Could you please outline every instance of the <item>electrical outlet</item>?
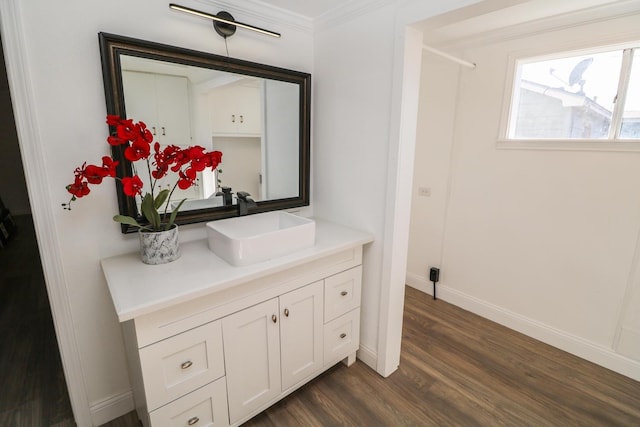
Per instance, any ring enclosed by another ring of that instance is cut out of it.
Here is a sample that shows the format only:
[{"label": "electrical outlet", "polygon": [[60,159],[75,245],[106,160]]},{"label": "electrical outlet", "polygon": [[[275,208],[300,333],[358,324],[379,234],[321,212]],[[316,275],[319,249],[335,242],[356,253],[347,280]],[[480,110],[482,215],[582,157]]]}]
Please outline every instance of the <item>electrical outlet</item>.
[{"label": "electrical outlet", "polygon": [[418,195],[422,197],[430,197],[431,195],[431,188],[425,187],[419,187],[418,190]]}]

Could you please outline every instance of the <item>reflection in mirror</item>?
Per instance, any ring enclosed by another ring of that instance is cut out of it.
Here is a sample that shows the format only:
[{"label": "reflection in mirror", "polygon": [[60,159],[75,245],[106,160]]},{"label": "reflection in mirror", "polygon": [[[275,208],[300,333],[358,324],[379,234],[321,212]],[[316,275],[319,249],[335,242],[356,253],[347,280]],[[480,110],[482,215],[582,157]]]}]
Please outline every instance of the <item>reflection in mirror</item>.
[{"label": "reflection in mirror", "polygon": [[[186,199],[179,212],[177,222],[182,224],[236,216],[235,192],[247,191],[258,204],[255,213],[309,205],[309,133],[310,75],[254,63],[101,33],[100,38],[108,113],[143,121],[154,135],[154,140],[162,145],[192,146],[199,145],[208,150],[219,150],[224,155],[217,171],[199,173],[197,186],[174,193],[169,210],[176,207],[181,199]],[[124,196],[118,187],[121,214],[139,217],[140,203]],[[117,152],[113,153],[125,167],[118,171],[120,177],[136,173],[147,183],[148,171],[136,170]],[[163,188],[173,187],[175,175],[156,183]],[[134,231],[123,227],[123,232]]]},{"label": "reflection in mirror", "polygon": [[[223,162],[215,173],[207,172],[199,173],[198,185],[185,190],[176,189],[170,209],[184,199],[182,210],[210,208],[224,205],[222,186],[250,193],[256,201],[298,197],[298,153],[299,123],[290,117],[299,117],[299,88],[297,84],[270,80],[221,71],[124,55],[120,58],[125,108],[128,116],[145,122],[154,135],[154,140],[163,145],[189,146],[195,144],[202,146],[208,151],[217,150],[223,152]],[[172,188],[177,178],[173,175],[158,183],[159,188]],[[136,170],[143,182],[148,182],[148,171]]]}]

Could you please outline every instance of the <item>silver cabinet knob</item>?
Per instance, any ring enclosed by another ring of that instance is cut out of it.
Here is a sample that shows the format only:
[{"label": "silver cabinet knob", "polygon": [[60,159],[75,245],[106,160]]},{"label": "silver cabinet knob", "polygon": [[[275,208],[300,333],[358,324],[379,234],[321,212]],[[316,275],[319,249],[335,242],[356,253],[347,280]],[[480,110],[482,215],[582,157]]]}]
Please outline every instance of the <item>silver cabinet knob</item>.
[{"label": "silver cabinet knob", "polygon": [[341,296],[345,296],[349,294],[348,293],[347,291],[343,291],[339,294],[341,294]]},{"label": "silver cabinet knob", "polygon": [[195,424],[199,422],[199,418],[197,417],[192,417],[187,421],[189,426],[195,425]]},{"label": "silver cabinet knob", "polygon": [[285,307],[284,312],[285,317],[289,317],[289,315],[290,313],[288,308],[286,308]]},{"label": "silver cabinet knob", "polygon": [[274,313],[272,316],[272,322],[275,323],[277,322],[277,317]]},{"label": "silver cabinet knob", "polygon": [[186,361],[181,364],[181,369],[186,369],[190,368],[193,364],[192,361]]},{"label": "silver cabinet knob", "polygon": [[341,339],[344,339],[347,335],[345,333],[341,333],[340,336]]}]

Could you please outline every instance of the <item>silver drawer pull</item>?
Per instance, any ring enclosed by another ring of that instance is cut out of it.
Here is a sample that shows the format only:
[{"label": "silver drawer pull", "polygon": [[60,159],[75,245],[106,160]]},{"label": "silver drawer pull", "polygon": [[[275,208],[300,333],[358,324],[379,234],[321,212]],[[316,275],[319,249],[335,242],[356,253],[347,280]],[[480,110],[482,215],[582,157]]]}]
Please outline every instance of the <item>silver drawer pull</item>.
[{"label": "silver drawer pull", "polygon": [[186,361],[181,364],[181,369],[186,369],[190,368],[193,364],[192,361]]},{"label": "silver drawer pull", "polygon": [[349,294],[348,293],[347,291],[342,291],[341,294],[341,296],[345,296]]},{"label": "silver drawer pull", "polygon": [[341,333],[340,336],[341,339],[344,339],[347,335],[345,333]]},{"label": "silver drawer pull", "polygon": [[188,420],[188,425],[194,425],[199,422],[199,418],[197,417],[192,417],[192,418]]}]

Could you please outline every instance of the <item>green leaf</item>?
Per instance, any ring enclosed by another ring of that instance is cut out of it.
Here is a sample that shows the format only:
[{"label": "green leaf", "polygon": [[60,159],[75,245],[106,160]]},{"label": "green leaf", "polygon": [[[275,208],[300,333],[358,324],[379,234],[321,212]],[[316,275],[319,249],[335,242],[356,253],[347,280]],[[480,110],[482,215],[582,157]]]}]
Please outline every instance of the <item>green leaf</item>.
[{"label": "green leaf", "polygon": [[147,220],[149,222],[152,229],[157,230],[160,228],[161,220],[160,216],[156,207],[155,207],[153,198],[151,194],[147,193],[142,200],[141,209],[143,215]]},{"label": "green leaf", "polygon": [[186,200],[187,199],[182,199],[175,209],[173,209],[168,222],[166,225],[165,230],[169,230],[172,226],[179,211],[182,205]]},{"label": "green leaf", "polygon": [[156,197],[154,203],[155,209],[158,210],[162,206],[169,196],[170,193],[168,189],[167,189],[160,191],[158,195]]},{"label": "green leaf", "polygon": [[113,220],[119,223],[124,224],[140,227],[142,226],[133,218],[129,216],[119,215],[114,215]]}]

